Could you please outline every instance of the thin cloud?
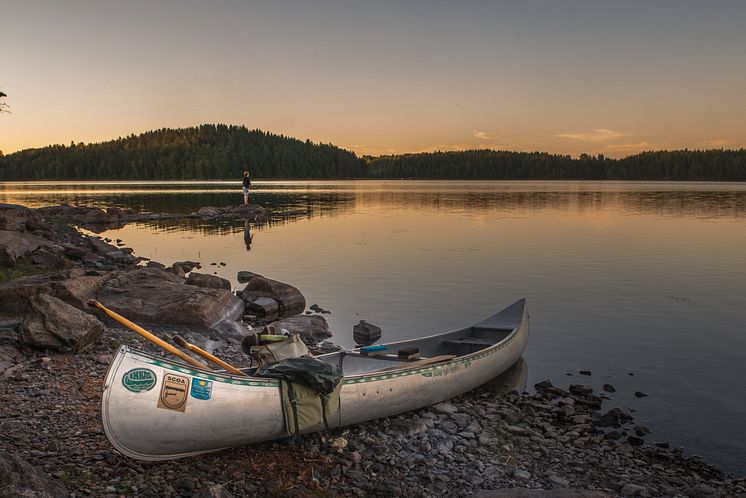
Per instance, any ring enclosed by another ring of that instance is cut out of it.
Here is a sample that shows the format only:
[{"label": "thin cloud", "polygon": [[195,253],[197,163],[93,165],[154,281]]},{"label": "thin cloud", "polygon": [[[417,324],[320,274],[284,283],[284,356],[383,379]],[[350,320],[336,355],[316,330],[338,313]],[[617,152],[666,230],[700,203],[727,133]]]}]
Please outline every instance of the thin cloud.
[{"label": "thin cloud", "polygon": [[473,136],[479,139],[484,140],[491,140],[494,138],[487,133],[487,132],[475,130],[474,132],[473,130]]},{"label": "thin cloud", "polygon": [[605,149],[612,152],[622,152],[633,153],[654,150],[659,150],[667,148],[665,143],[652,143],[644,140],[636,143],[614,144],[609,144],[605,145]]},{"label": "thin cloud", "polygon": [[627,136],[627,134],[609,129],[593,129],[585,133],[566,133],[553,135],[554,137],[594,143],[607,142],[619,139]]},{"label": "thin cloud", "polygon": [[724,139],[714,139],[710,140],[706,140],[700,143],[705,147],[720,148],[728,146],[731,144],[730,140]]}]

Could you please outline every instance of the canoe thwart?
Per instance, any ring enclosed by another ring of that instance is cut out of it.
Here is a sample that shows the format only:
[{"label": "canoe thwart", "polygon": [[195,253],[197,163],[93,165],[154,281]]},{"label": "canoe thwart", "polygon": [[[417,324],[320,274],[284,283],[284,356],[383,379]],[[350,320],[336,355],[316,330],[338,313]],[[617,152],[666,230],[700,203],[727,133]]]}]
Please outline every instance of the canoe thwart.
[{"label": "canoe thwart", "polygon": [[370,373],[373,373],[387,371],[405,368],[417,367],[447,361],[454,359],[458,355],[441,355],[408,362],[401,365],[397,365],[383,368],[371,371]]}]

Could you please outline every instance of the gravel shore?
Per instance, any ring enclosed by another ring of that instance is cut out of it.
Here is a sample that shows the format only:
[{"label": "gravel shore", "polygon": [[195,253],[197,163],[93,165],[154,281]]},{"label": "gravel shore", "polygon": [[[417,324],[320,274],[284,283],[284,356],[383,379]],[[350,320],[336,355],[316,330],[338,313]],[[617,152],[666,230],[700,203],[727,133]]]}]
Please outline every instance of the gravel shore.
[{"label": "gravel shore", "polygon": [[[680,496],[685,497],[746,496],[746,482],[728,476],[698,458],[687,457],[682,450],[646,442],[648,430],[638,426],[626,411],[602,406],[603,400],[592,393],[589,386],[573,386],[570,392],[553,386],[548,382],[538,384],[536,394],[497,394],[487,387],[425,409],[324,434],[308,435],[298,442],[289,439],[163,463],[138,462],[122,456],[107,442],[100,421],[100,400],[104,378],[114,352],[121,343],[151,349],[125,330],[109,329],[103,341],[84,354],[70,355],[27,352],[26,361],[5,372],[0,385],[0,432],[0,450],[20,458],[62,482],[73,496],[464,496],[542,496],[537,490],[585,490],[593,493],[585,496]],[[501,495],[484,492],[503,488]]]}]

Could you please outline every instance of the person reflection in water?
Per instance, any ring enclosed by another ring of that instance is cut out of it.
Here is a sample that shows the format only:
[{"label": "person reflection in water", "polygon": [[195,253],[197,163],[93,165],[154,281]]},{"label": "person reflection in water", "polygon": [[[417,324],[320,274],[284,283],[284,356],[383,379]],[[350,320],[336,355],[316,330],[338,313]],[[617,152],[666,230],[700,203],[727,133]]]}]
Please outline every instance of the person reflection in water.
[{"label": "person reflection in water", "polygon": [[251,233],[250,228],[250,224],[248,219],[245,220],[244,235],[244,241],[246,246],[246,250],[249,251],[251,250],[251,244],[253,239],[253,235]]}]

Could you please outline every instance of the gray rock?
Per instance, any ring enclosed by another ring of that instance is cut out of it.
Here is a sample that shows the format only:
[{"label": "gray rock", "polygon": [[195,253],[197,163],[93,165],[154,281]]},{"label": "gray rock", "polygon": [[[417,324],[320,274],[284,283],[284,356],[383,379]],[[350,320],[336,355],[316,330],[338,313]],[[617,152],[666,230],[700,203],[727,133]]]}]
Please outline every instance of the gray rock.
[{"label": "gray rock", "polygon": [[312,343],[319,342],[332,336],[326,321],[322,316],[316,315],[309,316],[307,315],[301,315],[272,322],[269,327],[279,334],[284,329],[293,334],[298,334],[303,339]]},{"label": "gray rock", "polygon": [[117,247],[104,241],[104,240],[95,237],[91,237],[87,239],[88,245],[97,253],[103,256],[105,256],[110,253],[121,252]]},{"label": "gray rock", "polygon": [[83,351],[100,339],[103,334],[104,328],[101,322],[92,316],[79,310],[52,296],[45,294],[41,294],[31,298],[31,310],[20,327],[19,336],[21,343],[25,346],[41,349],[51,349],[56,351],[77,353]]},{"label": "gray rock", "polygon": [[391,430],[402,434],[409,437],[415,436],[428,431],[427,426],[423,423],[415,420],[403,419],[395,419],[391,421]]},{"label": "gray rock", "polygon": [[231,283],[226,279],[214,275],[192,272],[186,280],[186,284],[193,285],[206,288],[210,288],[231,290]]},{"label": "gray rock", "polygon": [[706,498],[719,496],[717,490],[711,486],[703,483],[699,483],[691,488],[688,494],[693,498]]},{"label": "gray rock", "polygon": [[[166,271],[175,275],[181,278],[185,278],[186,277],[184,269],[178,264],[174,263],[173,265],[165,270]],[[208,286],[203,286],[206,287],[210,287]]]},{"label": "gray rock", "polygon": [[277,313],[279,309],[279,303],[273,299],[268,297],[259,297],[246,304],[249,310],[260,313],[264,315],[271,315]]},{"label": "gray rock", "polygon": [[98,296],[101,303],[131,320],[154,324],[170,324],[197,325],[210,328],[222,320],[234,320],[239,318],[244,310],[244,303],[228,290],[222,289],[205,288],[184,284],[182,279],[172,274],[152,268],[141,268],[126,272],[119,272],[106,281]]},{"label": "gray rock", "polygon": [[226,209],[226,212],[238,217],[253,221],[264,220],[268,218],[268,212],[264,207],[252,204],[242,205],[231,207]]},{"label": "gray rock", "polygon": [[433,408],[438,413],[452,414],[458,412],[458,408],[455,407],[452,403],[446,402],[435,404]]},{"label": "gray rock", "polygon": [[518,479],[525,480],[527,480],[531,479],[531,473],[524,470],[518,469],[517,469],[513,472],[513,476]]},{"label": "gray rock", "polygon": [[620,491],[621,495],[626,497],[629,496],[635,496],[646,497],[650,496],[650,494],[647,487],[628,483],[623,485]]},{"label": "gray rock", "polygon": [[575,384],[569,386],[570,393],[577,395],[592,394],[593,390],[592,386],[588,385]]},{"label": "gray rock", "polygon": [[0,498],[34,497],[43,498],[60,498],[69,496],[69,492],[61,482],[55,479],[21,459],[4,451],[0,450]]},{"label": "gray rock", "polygon": [[563,487],[567,487],[569,485],[569,481],[561,477],[554,473],[550,473],[547,477],[548,481],[557,486]]},{"label": "gray rock", "polygon": [[522,436],[531,434],[532,431],[528,428],[519,426],[509,425],[507,427],[506,425],[506,430],[512,434]]},{"label": "gray rock", "polygon": [[43,237],[23,232],[0,230],[0,267],[11,267],[15,266],[18,259],[29,254],[41,247],[54,245],[53,242]]},{"label": "gray rock", "polygon": [[239,271],[237,274],[237,281],[240,283],[247,283],[251,281],[254,277],[260,277],[261,275],[248,271]]},{"label": "gray rock", "polygon": [[19,317],[2,317],[0,320],[0,330],[10,330],[17,331],[22,323],[22,319]]},{"label": "gray rock", "polygon": [[166,266],[164,264],[154,261],[148,261],[145,266],[148,268],[153,268],[161,270],[166,270]]},{"label": "gray rock", "polygon": [[0,204],[0,230],[17,231],[23,231],[27,229],[27,222],[41,223],[42,217],[35,211],[23,206],[12,204]]},{"label": "gray rock", "polygon": [[23,258],[30,263],[39,267],[53,269],[53,268],[60,269],[64,267],[65,261],[64,255],[58,246],[48,246],[44,247],[40,247]]},{"label": "gray rock", "polygon": [[220,484],[216,484],[202,489],[196,494],[192,496],[195,498],[233,498],[234,495],[227,490]]},{"label": "gray rock", "polygon": [[175,262],[174,265],[176,265],[180,266],[185,273],[186,273],[193,271],[196,267],[197,269],[201,268],[201,266],[199,262],[191,261],[182,261],[178,262]]},{"label": "gray rock", "polygon": [[223,213],[223,210],[217,207],[207,206],[208,207],[203,207],[198,210],[197,214],[202,217],[215,217]]},{"label": "gray rock", "polygon": [[619,408],[613,408],[601,416],[596,423],[597,426],[602,427],[613,427],[618,428],[634,419],[630,415]]},{"label": "gray rock", "polygon": [[271,297],[277,301],[283,309],[297,309],[301,311],[305,308],[306,303],[305,298],[298,289],[288,284],[260,276],[252,278],[242,292],[243,299],[248,302],[252,301],[257,297]]}]

